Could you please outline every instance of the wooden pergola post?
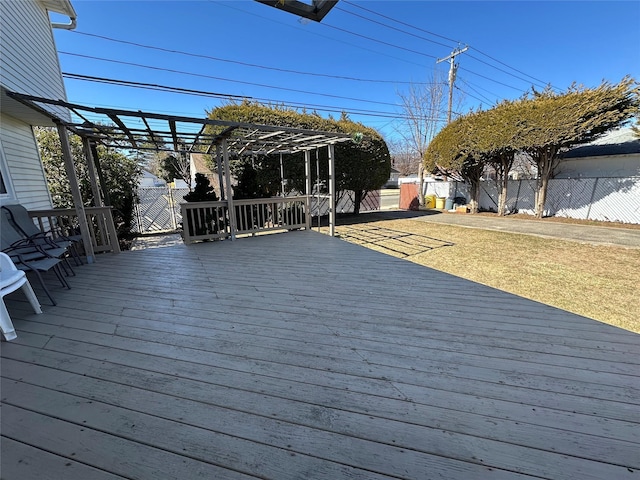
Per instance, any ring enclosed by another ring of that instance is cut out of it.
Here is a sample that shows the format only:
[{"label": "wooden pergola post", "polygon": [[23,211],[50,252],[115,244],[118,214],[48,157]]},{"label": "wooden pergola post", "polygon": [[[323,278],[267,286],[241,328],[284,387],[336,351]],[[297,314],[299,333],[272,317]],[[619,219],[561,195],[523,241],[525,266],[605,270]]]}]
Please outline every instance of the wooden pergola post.
[{"label": "wooden pergola post", "polygon": [[305,188],[306,202],[305,204],[306,224],[305,228],[310,231],[311,227],[311,198],[312,190],[311,167],[311,150],[304,150],[305,168]]},{"label": "wooden pergola post", "polygon": [[328,148],[328,166],[329,170],[328,174],[329,190],[329,232],[331,236],[335,236],[336,212],[336,196],[335,173],[335,152],[334,145],[331,144],[327,146]]},{"label": "wooden pergola post", "polygon": [[218,178],[220,193],[220,199],[224,201],[226,196],[225,193],[225,183],[223,180],[222,157],[222,152],[221,147],[218,143],[216,146],[216,162],[217,168]]},{"label": "wooden pergola post", "polygon": [[85,251],[87,263],[94,263],[95,259],[95,254],[87,221],[81,193],[75,171],[75,167],[69,143],[66,127],[61,123],[56,123],[57,128],[61,143],[62,150],[65,168],[69,182],[78,221]]},{"label": "wooden pergola post", "polygon": [[91,148],[90,141],[87,137],[82,137],[83,149],[87,163],[87,167],[93,198],[93,205],[97,207],[105,206],[104,205],[101,192],[98,182],[98,176]]},{"label": "wooden pergola post", "polygon": [[236,239],[237,226],[233,201],[233,193],[231,183],[231,177],[229,165],[229,156],[227,140],[225,137],[222,141],[223,160],[225,173],[225,177],[226,197],[230,227],[231,239],[232,241]]}]

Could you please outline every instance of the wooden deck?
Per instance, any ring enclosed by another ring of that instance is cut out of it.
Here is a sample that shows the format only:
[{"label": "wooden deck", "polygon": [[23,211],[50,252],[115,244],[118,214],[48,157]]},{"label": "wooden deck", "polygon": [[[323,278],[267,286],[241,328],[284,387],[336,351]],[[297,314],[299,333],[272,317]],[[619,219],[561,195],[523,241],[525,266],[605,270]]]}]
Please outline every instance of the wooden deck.
[{"label": "wooden deck", "polygon": [[638,479],[640,472],[640,336],[317,233],[300,231],[245,239],[143,250],[99,257],[97,264],[77,267],[71,290],[52,289],[60,305],[44,307],[44,315],[34,315],[18,291],[7,298],[19,339],[2,345],[1,476],[5,480],[210,479],[368,479]]}]

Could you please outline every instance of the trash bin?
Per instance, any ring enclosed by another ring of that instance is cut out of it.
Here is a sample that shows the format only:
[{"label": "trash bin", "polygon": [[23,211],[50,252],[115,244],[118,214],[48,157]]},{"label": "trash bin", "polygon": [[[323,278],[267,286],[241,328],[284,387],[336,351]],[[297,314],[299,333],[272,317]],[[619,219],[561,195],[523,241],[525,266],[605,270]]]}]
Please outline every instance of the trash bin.
[{"label": "trash bin", "polygon": [[445,208],[445,204],[446,198],[444,197],[437,197],[435,203],[435,208],[438,209],[443,209]]},{"label": "trash bin", "polygon": [[445,205],[445,210],[452,210],[453,208],[453,198],[446,198]]},{"label": "trash bin", "polygon": [[425,208],[429,208],[430,209],[435,208],[436,203],[436,199],[435,195],[425,195],[424,200],[424,204]]}]

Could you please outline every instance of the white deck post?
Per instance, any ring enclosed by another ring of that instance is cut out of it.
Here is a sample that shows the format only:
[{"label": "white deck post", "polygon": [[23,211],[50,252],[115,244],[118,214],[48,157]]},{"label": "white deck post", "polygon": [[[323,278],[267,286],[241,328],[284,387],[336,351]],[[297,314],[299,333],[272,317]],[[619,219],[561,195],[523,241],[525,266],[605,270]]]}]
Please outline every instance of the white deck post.
[{"label": "white deck post", "polygon": [[329,171],[328,175],[329,187],[329,231],[331,236],[335,236],[336,212],[336,196],[335,173],[335,154],[334,145],[328,145],[328,163]]},{"label": "white deck post", "polygon": [[305,196],[306,194],[305,206],[306,224],[305,228],[310,231],[311,227],[311,196],[312,190],[311,167],[311,154],[310,150],[305,150],[304,154],[305,164]]},{"label": "white deck post", "polygon": [[237,228],[233,198],[233,193],[231,183],[231,178],[229,166],[229,157],[227,140],[226,138],[222,140],[222,148],[224,164],[225,176],[226,197],[230,228],[231,238],[232,242],[236,237]]},{"label": "white deck post", "polygon": [[225,200],[226,195],[225,192],[225,183],[223,180],[222,154],[221,147],[218,143],[216,146],[216,161],[218,177],[220,193],[220,200]]},{"label": "white deck post", "polygon": [[87,263],[94,263],[95,259],[95,253],[94,251],[81,193],[75,171],[75,167],[69,143],[66,127],[62,123],[57,123],[57,128],[61,143],[65,168],[70,185],[70,187],[82,237]]}]

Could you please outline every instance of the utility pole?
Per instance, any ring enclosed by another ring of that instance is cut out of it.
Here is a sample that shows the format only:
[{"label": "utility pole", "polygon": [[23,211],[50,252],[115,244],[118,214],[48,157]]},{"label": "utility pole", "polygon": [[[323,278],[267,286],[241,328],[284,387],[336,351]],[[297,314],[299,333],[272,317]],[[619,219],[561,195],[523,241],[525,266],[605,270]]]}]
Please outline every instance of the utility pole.
[{"label": "utility pole", "polygon": [[463,49],[457,48],[448,56],[441,59],[437,59],[436,64],[444,61],[449,60],[450,64],[449,77],[448,75],[449,85],[448,110],[448,119],[447,123],[451,123],[452,108],[453,90],[458,64],[455,63],[455,57],[458,55],[463,53],[468,50],[468,46],[465,46]]}]

